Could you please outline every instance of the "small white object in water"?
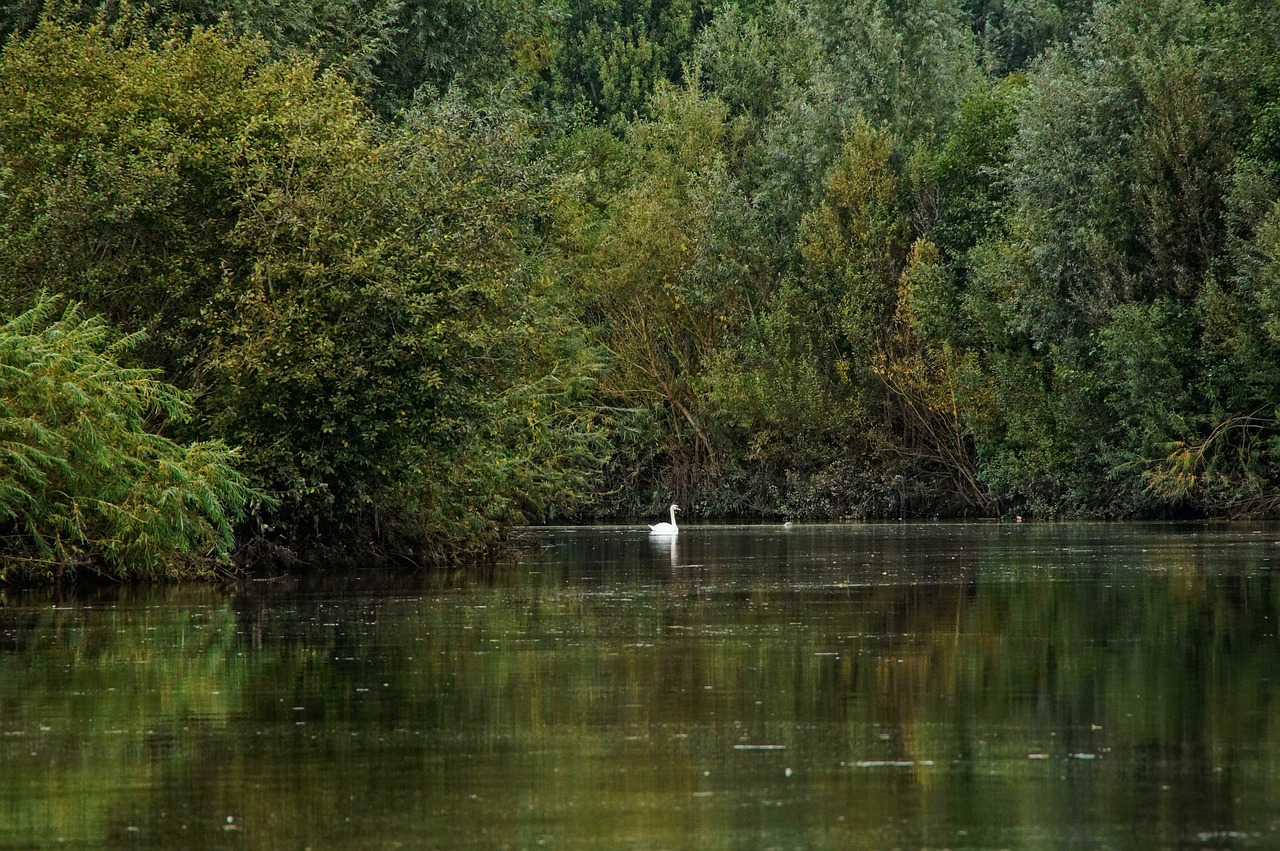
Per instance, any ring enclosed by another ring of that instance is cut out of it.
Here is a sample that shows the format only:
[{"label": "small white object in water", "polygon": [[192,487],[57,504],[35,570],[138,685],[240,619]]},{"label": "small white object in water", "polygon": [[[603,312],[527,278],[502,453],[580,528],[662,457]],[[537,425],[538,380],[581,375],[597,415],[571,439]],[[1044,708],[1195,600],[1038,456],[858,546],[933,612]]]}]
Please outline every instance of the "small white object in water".
[{"label": "small white object in water", "polygon": [[678,535],[678,527],[676,523],[675,513],[681,511],[679,506],[673,503],[670,507],[670,522],[663,522],[649,526],[650,534],[665,535]]}]

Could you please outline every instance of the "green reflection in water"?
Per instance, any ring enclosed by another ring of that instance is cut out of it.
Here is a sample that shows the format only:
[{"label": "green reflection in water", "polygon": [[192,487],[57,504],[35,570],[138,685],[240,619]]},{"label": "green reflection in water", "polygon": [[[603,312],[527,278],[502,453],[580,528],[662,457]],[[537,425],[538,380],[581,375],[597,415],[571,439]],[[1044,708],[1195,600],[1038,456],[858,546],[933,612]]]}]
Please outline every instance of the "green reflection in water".
[{"label": "green reflection in water", "polygon": [[0,599],[0,840],[4,847],[675,847],[1268,847],[1279,841],[1280,750],[1277,746],[1278,607],[1268,568],[1280,551],[1275,527],[943,525],[687,528],[674,544],[616,528],[547,530],[523,566],[489,575],[390,577],[368,572],[311,581],[256,582],[228,591],[199,588],[111,594],[72,600],[11,593]]}]

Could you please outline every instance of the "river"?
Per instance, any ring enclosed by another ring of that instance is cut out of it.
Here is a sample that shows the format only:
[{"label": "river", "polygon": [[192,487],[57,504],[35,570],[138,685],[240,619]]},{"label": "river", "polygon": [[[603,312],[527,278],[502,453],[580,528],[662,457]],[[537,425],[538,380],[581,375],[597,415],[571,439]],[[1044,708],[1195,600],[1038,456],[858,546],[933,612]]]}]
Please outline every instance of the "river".
[{"label": "river", "polygon": [[651,539],[642,527],[600,526],[533,530],[522,563],[489,570],[392,574],[369,570],[251,579],[227,585],[0,592],[0,847],[7,848],[1070,848],[1277,847],[1280,843],[1280,594],[1270,571],[1280,563],[1280,526],[988,523],[683,526],[677,541]]}]

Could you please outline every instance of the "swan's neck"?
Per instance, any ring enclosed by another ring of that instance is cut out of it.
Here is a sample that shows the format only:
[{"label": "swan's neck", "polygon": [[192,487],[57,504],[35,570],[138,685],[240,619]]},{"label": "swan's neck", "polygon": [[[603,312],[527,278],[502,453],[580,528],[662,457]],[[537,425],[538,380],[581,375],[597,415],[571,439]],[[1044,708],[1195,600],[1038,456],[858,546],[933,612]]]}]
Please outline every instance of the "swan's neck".
[{"label": "swan's neck", "polygon": [[672,505],[669,512],[671,525],[674,527],[676,526],[676,512],[675,507],[676,506]]}]

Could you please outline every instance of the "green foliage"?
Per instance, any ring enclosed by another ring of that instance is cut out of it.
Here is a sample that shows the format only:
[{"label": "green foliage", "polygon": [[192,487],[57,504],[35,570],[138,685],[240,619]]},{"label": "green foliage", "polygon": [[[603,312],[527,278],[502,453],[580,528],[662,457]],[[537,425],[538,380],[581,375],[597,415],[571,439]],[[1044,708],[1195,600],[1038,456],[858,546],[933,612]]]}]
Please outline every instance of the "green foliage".
[{"label": "green foliage", "polygon": [[325,67],[336,67],[364,83],[371,83],[374,63],[393,49],[396,19],[403,5],[401,0],[290,0],[268,4],[230,0],[171,0],[167,2],[122,3],[115,0],[14,0],[0,4],[0,36],[32,33],[43,18],[79,23],[129,27],[134,37],[163,39],[177,32],[188,32],[194,27],[222,26],[236,36],[261,39],[278,58],[306,51]]},{"label": "green foliage", "polygon": [[206,405],[211,427],[243,443],[252,470],[282,496],[284,525],[299,543],[367,536],[376,546],[436,559],[490,548],[524,509],[543,517],[574,498],[574,487],[594,464],[586,411],[571,416],[557,399],[581,395],[575,388],[594,367],[588,352],[576,363],[541,354],[556,345],[552,322],[544,318],[546,296],[531,288],[536,269],[522,247],[541,192],[537,173],[522,159],[520,115],[507,111],[479,112],[447,99],[407,116],[402,133],[380,140],[351,106],[336,121],[323,98],[308,113],[300,103],[278,123],[257,122],[258,141],[243,158],[237,180],[246,204],[230,241],[254,261],[208,305],[202,320],[210,335]]},{"label": "green foliage", "polygon": [[114,340],[107,324],[72,305],[58,318],[56,300],[41,295],[31,308],[0,325],[0,580],[61,578],[76,568],[87,568],[117,578],[153,578],[206,573],[229,558],[234,527],[250,501],[263,502],[264,496],[248,486],[238,469],[239,454],[217,441],[181,445],[157,432],[157,420],[182,420],[191,412],[187,395],[158,379],[156,371],[122,366],[119,360],[141,340],[137,335]]},{"label": "green foliage", "polygon": [[379,64],[390,54],[397,53],[397,22],[405,3],[401,0],[288,0],[266,4],[241,0],[176,0],[170,3],[154,3],[149,11],[154,25],[182,28],[223,26],[235,36],[260,39],[269,44],[273,55],[281,58],[304,52],[313,57],[321,67],[335,68],[366,85],[373,85]]},{"label": "green foliage", "polygon": [[704,4],[698,0],[644,0],[635,3],[618,0],[576,0],[556,6],[549,32],[549,62],[543,76],[543,96],[551,104],[563,108],[583,103],[598,120],[629,119],[639,115],[657,84],[683,79],[683,62],[698,27]]},{"label": "green foliage", "polygon": [[731,4],[722,8],[697,39],[694,57],[704,83],[736,114],[748,116],[755,122],[761,122],[778,108],[784,76],[806,75],[809,62],[807,46],[795,40],[782,37],[780,32],[770,27],[782,21],[792,24],[778,8],[776,20],[746,13],[740,6]]},{"label": "green foliage", "polygon": [[898,281],[907,253],[907,224],[900,205],[899,184],[891,164],[892,138],[864,123],[851,127],[838,161],[827,176],[822,203],[801,221],[801,274],[787,278],[763,300],[743,342],[721,358],[717,391],[724,416],[745,439],[751,459],[779,472],[789,468],[808,473],[849,457],[878,453],[892,440],[880,415],[884,389],[873,368],[894,311]]},{"label": "green foliage", "polygon": [[550,12],[519,0],[382,0],[391,9],[383,35],[388,45],[376,55],[372,70],[377,79],[373,98],[384,114],[394,114],[411,106],[420,89],[427,93],[445,91],[451,86],[479,93],[516,75],[531,76],[544,70],[547,62],[547,30],[550,26]]},{"label": "green foliage", "polygon": [[[557,412],[592,367],[587,353],[579,365],[554,363],[546,354],[557,342],[522,345],[535,328],[554,329],[546,286],[538,288],[536,213],[545,208],[548,179],[523,153],[530,127],[518,108],[475,111],[453,98],[422,106],[393,131],[372,120],[345,79],[308,63],[267,61],[259,46],[203,31],[162,44],[115,40],[103,29],[46,24],[5,50],[6,76],[15,72],[22,85],[8,88],[0,138],[12,168],[0,190],[11,198],[0,237],[5,292],[17,297],[42,284],[73,294],[123,327],[150,331],[150,343],[138,353],[197,394],[191,432],[216,435],[244,448],[246,473],[280,502],[262,517],[270,538],[299,552],[330,545],[443,555],[487,549],[522,509],[548,514],[569,501],[597,461],[587,449],[596,438],[579,426],[590,415]],[[547,405],[523,430],[509,424],[529,403],[531,387],[541,387]],[[525,468],[517,461],[538,459],[547,465]]]},{"label": "green foliage", "polygon": [[890,162],[894,140],[862,122],[850,128],[840,156],[827,178],[823,200],[801,221],[799,249],[802,259],[807,292],[814,298],[814,308],[823,319],[820,333],[836,334],[833,349],[840,354],[835,368],[846,375],[869,364],[893,307],[898,276],[904,263],[907,244],[907,223],[899,205],[898,180]]},{"label": "green foliage", "polygon": [[927,182],[936,195],[936,220],[931,230],[931,237],[949,258],[962,262],[967,252],[985,237],[996,232],[1004,206],[1005,194],[997,176],[1009,157],[1017,126],[1017,111],[1020,97],[1025,91],[1025,77],[1011,76],[989,86],[977,87],[961,102],[956,119],[944,138],[936,154],[927,165]]},{"label": "green foliage", "polygon": [[[1050,52],[1019,99],[1018,132],[1006,154],[996,159],[1008,193],[1001,216],[985,221],[981,204],[959,219],[982,226],[966,235],[941,216],[942,231],[959,251],[976,238],[979,246],[968,254],[964,303],[980,334],[968,339],[984,348],[1019,352],[1024,364],[1037,363],[1038,383],[1021,382],[1006,358],[984,357],[986,373],[1005,401],[973,420],[988,482],[1013,501],[1030,499],[1068,511],[1134,513],[1172,509],[1255,510],[1275,466],[1262,449],[1269,419],[1256,414],[1275,407],[1274,389],[1262,389],[1274,370],[1275,350],[1259,336],[1264,320],[1256,293],[1266,274],[1249,260],[1266,255],[1253,247],[1272,192],[1269,163],[1236,157],[1254,145],[1244,116],[1272,74],[1256,56],[1256,42],[1237,38],[1245,4],[1211,10],[1198,3],[1132,1],[1101,6],[1076,44]],[[1222,475],[1213,489],[1143,488],[1143,483],[1169,482],[1183,446],[1211,446],[1201,457]],[[1240,422],[1253,437],[1240,443],[1206,436],[1240,433]]]},{"label": "green foliage", "polygon": [[521,0],[294,2],[266,7],[201,1],[159,6],[15,3],[2,8],[9,40],[0,67],[0,302],[17,312],[47,287],[84,304],[123,333],[146,332],[129,355],[193,394],[192,418],[169,427],[189,440],[212,436],[243,447],[246,475],[279,503],[261,512],[259,532],[299,554],[337,544],[431,561],[493,551],[509,523],[590,511],[621,512],[681,501],[728,510],[848,514],[1018,511],[1060,515],[1264,512],[1280,498],[1280,119],[1280,12],[1259,0],[981,0],[525,3]]},{"label": "green foliage", "polygon": [[552,21],[560,17],[549,8],[536,7],[521,0],[449,0],[440,3],[417,0],[284,0],[267,4],[237,0],[153,0],[141,3],[121,3],[116,0],[18,0],[0,4],[0,37],[34,32],[42,18],[128,29],[134,37],[160,42],[201,29],[217,28],[234,38],[258,41],[272,58],[313,60],[320,68],[336,70],[358,85],[368,103],[386,117],[396,116],[411,106],[418,90],[433,94],[455,87],[476,94],[514,79],[526,86],[548,69]]},{"label": "green foliage", "polygon": [[[735,154],[735,137],[724,104],[693,86],[680,88],[660,85],[650,105],[651,118],[630,123],[627,142],[633,171],[626,185],[609,201],[595,250],[596,266],[586,274],[587,311],[598,321],[600,340],[610,354],[611,368],[602,385],[614,403],[634,410],[632,429],[647,421],[643,432],[658,443],[657,451],[682,471],[678,487],[688,489],[694,471],[716,465],[721,452],[706,417],[702,380],[718,344],[740,324],[751,299],[758,245],[738,241],[739,228],[750,230],[752,214],[738,184],[727,174]],[[640,458],[623,454],[618,462],[643,468]]]},{"label": "green foliage", "polygon": [[259,43],[231,46],[219,34],[204,31],[154,50],[143,42],[114,39],[101,29],[47,24],[8,45],[2,60],[4,78],[19,81],[1,90],[0,149],[9,166],[0,188],[8,200],[0,212],[1,291],[12,309],[46,286],[53,286],[126,328],[149,333],[143,356],[175,377],[191,367],[186,358],[194,351],[192,321],[221,282],[224,264],[237,264],[224,243],[238,216],[229,188],[239,138],[263,54]]},{"label": "green foliage", "polygon": [[984,55],[984,63],[991,72],[1001,74],[1026,68],[1048,48],[1056,43],[1067,41],[1086,24],[1096,0],[967,0],[966,5],[975,35]]},{"label": "green foliage", "polygon": [[1036,242],[1041,294],[1023,299],[1022,319],[1029,332],[1046,342],[1079,338],[1084,329],[1104,324],[1111,310],[1128,300],[1193,295],[1222,241],[1223,176],[1231,158],[1224,129],[1231,103],[1218,96],[1204,10],[1198,3],[1164,0],[1158,3],[1127,2],[1101,8],[1093,24],[1094,34],[1070,51],[1057,51],[1033,80],[1009,169],[1015,205],[1031,229],[1030,238]]},{"label": "green foliage", "polygon": [[959,7],[950,0],[915,0],[905,3],[864,0],[854,3],[810,2],[776,3],[756,15],[739,10],[720,15],[705,31],[696,54],[712,90],[752,119],[750,136],[757,141],[749,155],[748,186],[758,205],[771,216],[785,250],[793,249],[801,216],[820,201],[825,175],[838,159],[847,128],[862,121],[887,128],[903,146],[934,139],[948,127],[960,98],[978,79],[970,38]]}]

